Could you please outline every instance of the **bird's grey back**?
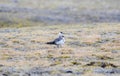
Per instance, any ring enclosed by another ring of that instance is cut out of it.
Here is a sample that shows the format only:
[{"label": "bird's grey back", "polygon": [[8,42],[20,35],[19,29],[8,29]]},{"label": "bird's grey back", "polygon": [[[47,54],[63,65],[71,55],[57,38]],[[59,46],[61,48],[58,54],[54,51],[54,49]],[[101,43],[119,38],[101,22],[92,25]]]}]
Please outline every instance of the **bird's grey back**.
[{"label": "bird's grey back", "polygon": [[62,40],[62,37],[58,37],[60,38],[56,38],[54,41],[54,42],[58,42],[58,41]]}]

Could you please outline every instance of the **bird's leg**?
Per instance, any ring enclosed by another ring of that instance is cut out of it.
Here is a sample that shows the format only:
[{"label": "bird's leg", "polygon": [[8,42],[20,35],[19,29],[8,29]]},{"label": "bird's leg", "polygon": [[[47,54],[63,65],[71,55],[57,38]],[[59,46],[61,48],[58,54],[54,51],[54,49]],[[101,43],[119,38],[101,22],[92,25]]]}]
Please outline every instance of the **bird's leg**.
[{"label": "bird's leg", "polygon": [[62,45],[59,46],[62,48]]},{"label": "bird's leg", "polygon": [[57,45],[57,49],[58,48],[61,46]]}]

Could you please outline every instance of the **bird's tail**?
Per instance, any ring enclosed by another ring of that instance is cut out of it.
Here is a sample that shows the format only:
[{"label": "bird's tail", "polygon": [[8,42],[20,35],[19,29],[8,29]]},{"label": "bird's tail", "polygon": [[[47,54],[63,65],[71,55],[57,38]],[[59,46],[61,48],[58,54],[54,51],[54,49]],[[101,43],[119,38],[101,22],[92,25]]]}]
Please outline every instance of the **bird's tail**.
[{"label": "bird's tail", "polygon": [[53,41],[52,42],[48,42],[45,44],[55,44],[55,42]]}]

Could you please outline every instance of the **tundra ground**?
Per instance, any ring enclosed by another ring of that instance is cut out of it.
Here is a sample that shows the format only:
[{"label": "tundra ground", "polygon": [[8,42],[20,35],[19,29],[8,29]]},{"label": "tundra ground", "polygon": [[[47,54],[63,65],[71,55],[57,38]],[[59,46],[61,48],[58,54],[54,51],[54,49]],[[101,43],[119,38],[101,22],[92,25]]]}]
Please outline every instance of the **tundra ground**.
[{"label": "tundra ground", "polygon": [[[0,31],[0,76],[5,76],[3,75],[10,76],[61,76],[108,76],[108,75],[112,76],[116,76],[120,75],[120,24],[118,23],[99,23],[89,24],[85,23],[87,24],[79,24],[59,25],[39,25],[34,27],[12,28],[1,28]],[[60,33],[61,31],[65,33],[64,34],[66,40],[65,44],[62,48],[58,48],[54,45],[49,45],[45,44],[46,42],[54,40],[58,35],[59,31]]]}]

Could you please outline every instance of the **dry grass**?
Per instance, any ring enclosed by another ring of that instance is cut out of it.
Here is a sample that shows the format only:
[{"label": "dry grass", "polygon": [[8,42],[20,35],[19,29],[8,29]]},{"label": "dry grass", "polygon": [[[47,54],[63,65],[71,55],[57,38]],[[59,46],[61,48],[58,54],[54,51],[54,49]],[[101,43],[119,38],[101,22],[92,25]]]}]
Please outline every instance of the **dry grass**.
[{"label": "dry grass", "polygon": [[[120,24],[112,24],[103,23],[99,24],[88,24],[64,25],[59,25],[43,26],[20,28],[15,28],[21,31],[19,32],[21,33],[12,32],[4,34],[0,34],[1,37],[0,42],[3,42],[0,44],[6,44],[8,45],[4,47],[0,46],[0,65],[9,66],[11,66],[20,69],[28,69],[39,66],[48,67],[54,67],[52,66],[59,67],[70,67],[78,69],[79,68],[73,66],[85,67],[84,65],[88,63],[83,59],[86,57],[91,57],[95,56],[96,58],[103,59],[104,62],[107,62],[112,63],[117,66],[120,67],[119,63],[120,61],[120,42],[119,37],[120,39],[120,33],[119,28],[120,30]],[[55,48],[57,47],[53,45],[49,45],[45,44],[47,41],[51,41],[53,39],[57,37],[58,32],[61,32],[59,31],[63,31],[65,36],[66,42],[63,48]],[[88,73],[85,73],[85,76],[90,76],[87,74],[89,73],[90,75],[99,76],[97,75],[99,74],[94,74],[90,71],[88,71]],[[108,33],[111,32],[115,32],[113,36],[111,35],[104,34],[104,33]],[[105,39],[109,39],[108,40],[107,42],[99,42]],[[8,39],[8,41],[3,41],[4,38]],[[117,53],[112,53],[112,51],[117,51]],[[87,67],[86,65],[87,68],[92,69],[92,67]],[[106,35],[105,38],[101,35]],[[21,48],[17,50],[15,48]],[[105,59],[101,57],[105,57],[107,59]],[[104,76],[105,75],[98,75],[100,76]],[[20,50],[22,48],[25,50]],[[93,60],[91,61],[95,61],[97,60]],[[115,39],[112,41],[110,40]],[[75,43],[78,42],[77,44]],[[56,60],[51,60],[54,59]]]}]

